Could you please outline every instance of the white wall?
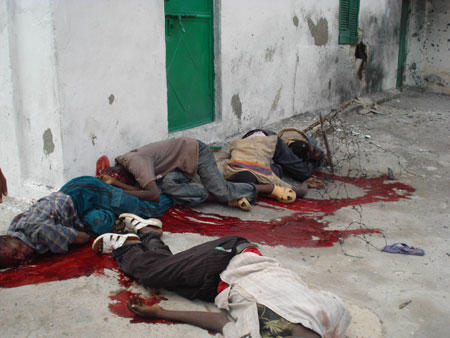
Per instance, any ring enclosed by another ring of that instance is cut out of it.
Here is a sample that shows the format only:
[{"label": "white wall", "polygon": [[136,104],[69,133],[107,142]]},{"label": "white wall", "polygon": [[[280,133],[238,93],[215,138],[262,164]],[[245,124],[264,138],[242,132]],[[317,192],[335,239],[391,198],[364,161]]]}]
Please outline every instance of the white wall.
[{"label": "white wall", "polygon": [[97,158],[104,154],[109,155],[112,162],[115,156],[141,145],[165,138],[167,134],[167,114],[165,68],[164,15],[164,1],[133,0],[121,1],[95,0],[56,0],[54,9],[57,58],[57,69],[59,86],[64,155],[64,175],[66,179],[82,174],[95,175],[95,165]]},{"label": "white wall", "polygon": [[17,196],[28,196],[26,190],[19,190],[23,185],[53,190],[75,175],[94,174],[96,159],[106,153],[112,162],[115,156],[140,145],[165,138],[186,135],[212,142],[310,110],[324,109],[364,93],[393,88],[396,80],[400,5],[396,0],[361,1],[360,26],[363,31],[363,42],[370,47],[365,77],[358,79],[353,47],[338,44],[339,1],[322,0],[311,2],[288,0],[215,0],[216,92],[216,121],[207,125],[171,134],[167,132],[164,25],[164,2],[143,0],[4,0],[0,6],[0,76],[0,101],[2,124],[6,124],[7,134],[1,137],[2,145],[0,165],[7,176],[11,194]]},{"label": "white wall", "polygon": [[8,181],[9,191],[11,195],[25,196],[29,194],[40,195],[42,191],[54,190],[62,181],[62,158],[61,133],[55,83],[55,56],[52,19],[52,13],[49,1],[16,1],[8,0],[2,2],[1,13],[3,19],[2,32],[0,39],[2,58],[2,90],[4,97],[0,98],[0,105],[6,109],[1,111],[2,130],[6,132],[1,141],[1,153],[0,162]]},{"label": "white wall", "polygon": [[215,53],[220,53],[220,86],[216,92],[221,104],[217,113],[219,122],[177,133],[173,135],[188,135],[201,138],[208,142],[219,140],[227,136],[244,132],[251,128],[259,128],[277,120],[313,110],[324,109],[359,95],[394,88],[396,84],[401,8],[401,2],[394,0],[362,1],[360,11],[360,27],[363,32],[363,41],[369,48],[369,58],[367,62],[365,76],[362,80],[358,79],[354,55],[355,51],[351,46],[338,44],[339,2],[323,0],[309,1],[282,0],[278,1],[264,0],[220,0],[221,10],[218,14],[220,21],[220,43]]},{"label": "white wall", "polygon": [[417,0],[411,1],[411,15],[409,24],[408,41],[408,49],[407,60],[405,70],[406,84],[410,85],[423,87],[431,91],[450,94],[450,44],[449,39],[450,33],[449,29],[450,19],[450,2],[446,0],[421,1]]}]

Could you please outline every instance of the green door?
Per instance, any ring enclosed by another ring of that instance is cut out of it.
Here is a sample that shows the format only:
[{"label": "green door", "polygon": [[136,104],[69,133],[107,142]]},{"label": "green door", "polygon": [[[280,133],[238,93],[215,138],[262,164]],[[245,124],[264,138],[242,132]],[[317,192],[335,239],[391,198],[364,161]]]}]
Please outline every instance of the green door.
[{"label": "green door", "polygon": [[406,50],[408,25],[409,12],[410,0],[402,0],[402,7],[400,27],[400,40],[399,45],[398,64],[397,77],[396,88],[403,86],[403,80],[406,61],[407,54]]},{"label": "green door", "polygon": [[213,62],[214,58],[213,47],[213,13],[212,0],[165,0],[166,58],[167,89],[168,103],[168,118],[169,132],[190,128],[214,121],[214,73]]}]

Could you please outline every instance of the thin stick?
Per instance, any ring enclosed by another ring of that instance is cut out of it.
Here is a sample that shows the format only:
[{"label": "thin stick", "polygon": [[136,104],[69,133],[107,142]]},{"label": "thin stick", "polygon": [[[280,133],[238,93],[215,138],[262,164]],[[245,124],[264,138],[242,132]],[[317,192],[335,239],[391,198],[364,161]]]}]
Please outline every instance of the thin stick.
[{"label": "thin stick", "polygon": [[319,113],[320,121],[322,135],[326,149],[327,155],[326,153],[327,159],[327,161],[330,166],[331,172],[334,176],[334,168],[331,157],[331,153],[330,151],[328,142],[325,130],[324,131],[323,120],[321,113],[320,115]]},{"label": "thin stick", "polygon": [[[326,115],[323,120],[326,121],[332,119],[340,112],[347,108],[351,103],[351,101],[343,104],[340,109],[332,109],[331,112]],[[313,129],[320,124],[320,121],[316,121],[306,128],[302,130],[304,131],[302,132],[306,133],[311,130]]]}]

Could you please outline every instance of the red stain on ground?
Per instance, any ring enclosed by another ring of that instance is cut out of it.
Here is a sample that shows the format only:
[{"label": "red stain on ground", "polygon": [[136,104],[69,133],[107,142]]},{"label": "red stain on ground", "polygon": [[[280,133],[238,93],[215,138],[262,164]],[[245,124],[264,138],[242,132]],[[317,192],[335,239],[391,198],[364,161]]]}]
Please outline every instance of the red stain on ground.
[{"label": "red stain on ground", "polygon": [[61,255],[41,255],[33,264],[20,266],[16,268],[0,273],[0,287],[16,287],[24,285],[44,283],[46,282],[57,281],[87,276],[93,273],[103,273],[104,269],[110,269],[117,268],[117,263],[108,256],[101,256],[94,254],[89,244],[84,246],[73,248],[67,254]]},{"label": "red stain on ground", "polygon": [[[413,188],[398,182],[386,182],[384,177],[374,178],[354,178],[334,176],[321,174],[321,179],[333,180],[351,184],[363,189],[365,195],[353,198],[329,199],[321,200],[305,198],[299,199],[293,204],[284,204],[271,199],[263,198],[258,199],[268,204],[272,208],[288,209],[294,212],[290,215],[273,221],[256,221],[252,220],[246,221],[236,217],[229,217],[220,215],[200,213],[187,207],[179,206],[173,208],[163,216],[164,230],[173,233],[197,233],[208,236],[219,236],[238,235],[258,243],[264,243],[272,246],[283,245],[290,247],[318,247],[331,246],[341,238],[345,238],[351,235],[374,233],[381,233],[375,229],[330,230],[327,223],[322,221],[324,217],[343,207],[365,204],[381,201],[391,202],[406,198],[413,192]],[[267,207],[260,203],[256,203],[260,206]]]},{"label": "red stain on ground", "polygon": [[[343,207],[372,203],[379,201],[392,202],[407,198],[415,191],[412,187],[395,181],[387,181],[385,177],[373,178],[355,178],[335,176],[322,173],[318,175],[321,179],[338,181],[355,185],[364,191],[363,196],[352,198],[328,199],[320,200],[307,198],[299,199],[294,204],[283,204],[273,200],[263,198],[259,200],[258,206],[274,209],[287,209],[293,211],[291,215],[272,221],[244,221],[236,217],[230,217],[212,214],[201,213],[186,207],[178,206],[171,209],[163,216],[164,231],[175,233],[197,233],[208,236],[217,236],[238,235],[258,243],[264,243],[272,246],[277,245],[284,245],[290,247],[323,247],[332,246],[334,242],[352,235],[371,233],[381,233],[376,229],[330,230],[327,223],[323,221],[324,217]],[[111,256],[97,256],[91,249],[89,244],[85,246],[75,248],[64,255],[46,255],[42,256],[32,264],[23,266],[0,273],[0,287],[9,288],[18,286],[70,279],[85,276],[89,276],[94,273],[103,274],[105,269],[113,269],[119,273],[118,282],[127,289],[134,282],[117,269],[117,265]],[[136,294],[128,290],[124,290],[109,298],[114,302],[109,305],[110,311],[122,317],[131,318],[131,322],[172,323],[167,321],[155,320],[147,320],[139,318],[129,311],[125,303],[129,297]],[[152,294],[143,301],[150,305],[157,304],[165,298]]]},{"label": "red stain on ground", "polygon": [[138,316],[129,310],[127,306],[127,300],[131,297],[139,296],[143,301],[144,304],[149,306],[159,304],[163,300],[167,300],[167,298],[159,296],[152,292],[149,296],[143,297],[139,294],[132,292],[128,290],[122,290],[109,298],[115,302],[109,304],[109,308],[111,312],[121,317],[126,318],[131,318],[130,323],[154,323],[175,324],[176,322],[169,321],[165,320],[153,319],[149,319]]}]

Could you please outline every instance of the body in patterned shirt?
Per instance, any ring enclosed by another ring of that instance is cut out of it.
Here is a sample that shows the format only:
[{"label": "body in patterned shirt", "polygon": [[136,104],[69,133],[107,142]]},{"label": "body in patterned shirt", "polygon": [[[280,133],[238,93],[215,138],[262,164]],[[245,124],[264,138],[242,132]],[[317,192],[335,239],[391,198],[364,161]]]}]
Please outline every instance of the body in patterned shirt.
[{"label": "body in patterned shirt", "polygon": [[113,187],[94,177],[82,176],[69,181],[59,191],[42,198],[24,212],[16,216],[12,221],[6,236],[0,236],[0,268],[12,267],[30,261],[35,253],[40,254],[49,251],[53,253],[64,253],[68,251],[69,245],[86,243],[90,236],[96,236],[103,233],[112,231],[116,219],[121,213],[130,212],[138,214],[142,217],[159,217],[174,204],[173,200],[162,194],[160,202],[147,202],[124,193],[121,189]]},{"label": "body in patterned shirt", "polygon": [[0,268],[5,268],[14,266],[31,261],[34,257],[36,253],[41,254],[49,251],[55,253],[66,253],[70,244],[81,244],[88,241],[89,237],[75,210],[71,197],[61,192],[56,192],[40,199],[24,212],[14,217],[8,229],[8,235],[4,236],[0,236]]}]

